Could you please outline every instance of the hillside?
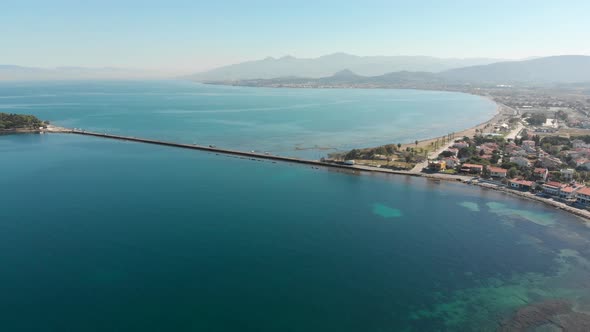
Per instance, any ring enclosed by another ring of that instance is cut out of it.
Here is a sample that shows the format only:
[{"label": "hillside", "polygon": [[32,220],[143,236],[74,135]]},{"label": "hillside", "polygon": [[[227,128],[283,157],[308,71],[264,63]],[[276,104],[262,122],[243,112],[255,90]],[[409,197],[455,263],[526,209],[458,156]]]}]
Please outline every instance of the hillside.
[{"label": "hillside", "polygon": [[455,81],[480,83],[565,83],[586,82],[590,81],[590,56],[568,55],[556,56],[540,58],[522,61],[502,62],[485,65],[467,67],[450,70],[440,73],[440,77],[448,81]]},{"label": "hillside", "polygon": [[446,59],[424,56],[358,56],[342,53],[336,53],[329,55],[308,59],[287,56],[277,59],[271,57],[261,60],[246,62],[222,67],[208,71],[187,76],[182,78],[199,81],[211,81],[253,79],[266,79],[291,76],[315,78],[327,77],[339,71],[347,69],[363,76],[376,76],[391,72],[404,71],[415,71],[438,72],[454,68],[476,65],[487,64],[499,61],[498,59]]},{"label": "hillside", "polygon": [[325,86],[386,87],[421,88],[436,89],[451,85],[457,86],[467,84],[482,85],[495,84],[522,84],[531,85],[564,84],[590,82],[590,56],[555,56],[553,57],[537,58],[523,61],[503,62],[480,66],[474,66],[450,70],[439,73],[411,71],[398,71],[375,76],[368,76],[360,75],[349,69],[342,70],[328,76],[320,78],[290,76],[267,79],[260,79],[205,81],[209,83],[255,86],[293,86],[318,87]]}]

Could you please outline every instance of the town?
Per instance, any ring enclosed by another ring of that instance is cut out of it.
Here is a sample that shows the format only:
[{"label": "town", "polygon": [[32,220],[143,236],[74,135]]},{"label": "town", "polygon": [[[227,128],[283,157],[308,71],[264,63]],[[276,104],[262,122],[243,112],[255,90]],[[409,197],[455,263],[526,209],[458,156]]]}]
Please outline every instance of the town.
[{"label": "town", "polygon": [[557,136],[546,136],[542,138],[523,129],[522,134],[513,139],[506,140],[502,137],[488,136],[479,135],[472,138],[465,137],[455,141],[434,160],[430,160],[424,172],[440,172],[450,174],[460,174],[473,175],[473,183],[481,182],[487,184],[506,187],[510,189],[534,193],[538,196],[548,198],[580,208],[587,208],[590,204],[590,187],[586,186],[590,169],[590,136],[584,136],[568,138]]},{"label": "town", "polygon": [[[355,149],[343,154],[333,153],[327,161],[340,162],[359,167],[367,166],[432,176],[442,179],[446,177],[456,179],[460,177],[464,182],[490,188],[509,191],[559,206],[590,211],[590,135],[586,127],[590,122],[585,103],[569,102],[557,99],[528,94],[501,94],[496,91],[491,98],[499,104],[499,113],[491,120],[477,127],[458,133],[451,133],[443,137],[404,144],[392,144],[366,149]],[[497,90],[504,91],[510,87],[498,87]]]}]

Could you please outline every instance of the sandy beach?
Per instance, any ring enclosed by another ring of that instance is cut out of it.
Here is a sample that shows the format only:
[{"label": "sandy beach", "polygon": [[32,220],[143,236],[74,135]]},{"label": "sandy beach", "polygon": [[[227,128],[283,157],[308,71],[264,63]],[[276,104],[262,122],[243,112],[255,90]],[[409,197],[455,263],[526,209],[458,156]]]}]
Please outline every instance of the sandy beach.
[{"label": "sandy beach", "polygon": [[[498,122],[504,121],[508,121],[509,118],[515,114],[515,110],[511,108],[501,104],[494,102],[497,106],[496,113],[493,117],[486,121],[482,123],[476,125],[470,128],[454,133],[455,139],[467,136],[468,137],[473,137],[477,130],[484,130],[486,126],[494,124]],[[402,145],[402,150],[408,147],[413,148],[420,148],[428,150],[431,148],[431,144],[435,142],[446,138],[446,136],[440,136],[417,141],[419,142],[417,146],[414,142],[409,142]]]}]

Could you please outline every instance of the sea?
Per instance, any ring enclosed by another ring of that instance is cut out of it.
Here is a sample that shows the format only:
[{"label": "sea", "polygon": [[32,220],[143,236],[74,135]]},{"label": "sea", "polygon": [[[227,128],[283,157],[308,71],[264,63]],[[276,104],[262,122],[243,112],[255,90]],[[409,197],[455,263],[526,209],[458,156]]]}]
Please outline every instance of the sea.
[{"label": "sea", "polygon": [[208,85],[182,81],[118,82],[48,82],[0,83],[0,112],[32,113],[57,125],[99,132],[151,138],[193,144],[210,145],[247,151],[269,152],[273,154],[311,159],[319,159],[329,153],[386,144],[406,143],[421,139],[446,135],[486,121],[496,113],[496,106],[492,101],[473,95],[445,92],[410,90],[358,89],[288,89],[254,88]]},{"label": "sea", "polygon": [[[0,136],[0,331],[491,331],[521,323],[550,330],[550,321],[520,322],[516,311],[549,301],[566,301],[571,307],[560,315],[583,315],[590,310],[590,230],[583,220],[546,205],[463,184],[394,175],[374,174],[263,160],[252,160],[226,155],[66,134],[22,134]],[[301,90],[208,86],[187,82],[159,81],[153,82],[35,82],[0,84],[0,112],[34,114],[57,125],[136,136],[192,142],[305,157],[328,151],[317,147],[339,149],[418,139],[474,125],[492,115],[496,107],[485,99],[463,94],[406,90]]]}]

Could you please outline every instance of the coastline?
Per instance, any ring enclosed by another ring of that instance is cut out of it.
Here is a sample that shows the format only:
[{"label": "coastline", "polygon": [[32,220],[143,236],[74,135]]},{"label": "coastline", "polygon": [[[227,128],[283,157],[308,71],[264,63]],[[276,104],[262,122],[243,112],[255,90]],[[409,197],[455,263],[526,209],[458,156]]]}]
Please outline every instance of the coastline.
[{"label": "coastline", "polygon": [[[419,163],[411,170],[397,170],[361,165],[345,165],[323,161],[284,157],[217,148],[212,146],[208,147],[170,142],[161,142],[154,140],[131,137],[94,133],[51,125],[44,129],[36,128],[23,128],[0,131],[0,135],[21,134],[62,133],[77,134],[152,144],[157,144],[194,149],[234,156],[252,160],[270,160],[310,165],[345,171],[400,175],[419,177],[436,181],[445,181],[466,183],[473,178],[467,175],[454,175],[438,173],[426,173],[422,172],[425,163]],[[483,190],[493,190],[505,193],[523,199],[528,199],[548,205],[577,216],[586,221],[590,221],[590,211],[574,208],[563,203],[548,199],[539,197],[529,193],[517,191],[502,186],[485,183],[475,184]],[[454,133],[456,138],[474,136],[477,130],[481,130],[492,124],[502,121],[517,114],[515,110],[503,104],[497,102],[488,96],[472,94],[479,97],[487,99],[496,105],[496,111],[490,119],[466,129]],[[438,154],[439,150],[447,149],[446,145],[434,151],[430,151],[431,143],[447,136],[440,136],[419,140],[417,145],[413,143],[402,144],[402,148],[411,147],[423,148],[429,151],[429,157]]]},{"label": "coastline", "polygon": [[570,206],[564,203],[556,201],[552,199],[539,197],[529,192],[526,192],[514,190],[504,187],[494,185],[486,184],[477,184],[480,188],[485,189],[492,190],[524,199],[526,199],[542,203],[555,208],[574,215],[582,219],[586,222],[590,222],[590,211],[576,208]]},{"label": "coastline", "polygon": [[[389,90],[412,90],[438,92],[444,92],[465,94],[485,99],[496,105],[496,109],[491,118],[485,121],[468,128],[455,132],[455,137],[474,136],[476,129],[482,129],[487,125],[500,121],[505,115],[514,115],[517,111],[507,106],[496,101],[489,95],[484,95],[471,92],[473,91],[436,89],[422,88],[392,87],[343,87],[339,86],[329,87],[286,86],[256,86],[227,84],[222,82],[213,83],[211,82],[196,82],[200,84],[211,85],[231,86],[256,89],[257,88],[280,89],[307,89],[316,90],[321,89],[349,89],[372,90],[376,89]],[[447,137],[445,135],[431,137],[418,140],[418,146],[414,141],[405,143],[401,142],[401,148],[404,149],[408,147],[429,149],[430,143]],[[361,150],[375,148],[380,146],[365,147],[355,148]]]},{"label": "coastline", "polygon": [[286,157],[241,151],[195,145],[160,141],[155,140],[97,133],[68,129],[59,127],[47,132],[56,133],[65,133],[106,138],[111,139],[168,146],[202,151],[231,156],[254,161],[269,160],[273,162],[277,161],[307,165],[314,167],[323,167],[331,169],[338,169],[343,171],[362,172],[379,174],[402,175],[416,177],[421,177],[427,180],[439,181],[460,182],[464,185],[477,185],[482,190],[489,189],[515,196],[521,199],[528,199],[548,205],[577,216],[586,221],[590,221],[590,211],[575,208],[554,200],[538,197],[531,193],[513,190],[503,186],[482,182],[475,184],[468,183],[474,177],[465,175],[453,175],[437,173],[427,173],[411,171],[399,171],[368,166],[356,165],[346,165],[313,160]]},{"label": "coastline", "polygon": [[[454,133],[455,137],[458,138],[466,136],[471,137],[475,135],[476,129],[479,130],[484,129],[486,126],[500,121],[506,117],[514,114],[514,110],[507,106],[499,103],[490,98],[490,97],[478,95],[473,95],[492,101],[496,106],[496,110],[492,117],[486,121],[480,123],[473,126]],[[409,147],[428,149],[430,146],[430,144],[446,137],[445,135],[418,140],[418,146],[414,142],[402,143],[402,149]]]},{"label": "coastline", "polygon": [[[309,165],[313,167],[323,167],[331,169],[338,169],[342,171],[361,172],[378,174],[401,175],[415,177],[421,177],[428,180],[439,181],[460,182],[465,185],[469,185],[468,181],[472,179],[472,176],[462,175],[453,175],[437,173],[424,173],[413,170],[409,171],[405,171],[386,169],[376,167],[357,165],[345,165],[320,161],[277,156],[211,147],[162,141],[132,137],[113,135],[90,132],[52,126],[44,130],[31,130],[23,132],[12,131],[7,134],[31,134],[40,132],[45,133],[56,133],[82,135],[110,139],[168,146],[173,147],[197,150],[219,154],[238,157],[243,159],[256,161],[267,160]],[[482,189],[493,190],[518,197],[521,199],[528,199],[548,205],[577,216],[586,221],[590,221],[590,211],[574,208],[563,203],[548,199],[538,197],[533,194],[514,190],[501,186],[485,183],[479,183],[475,184]]]},{"label": "coastline", "polygon": [[44,132],[44,130],[36,129],[32,129],[20,128],[18,129],[6,129],[0,130],[0,135],[20,134],[35,133],[39,133]]}]

